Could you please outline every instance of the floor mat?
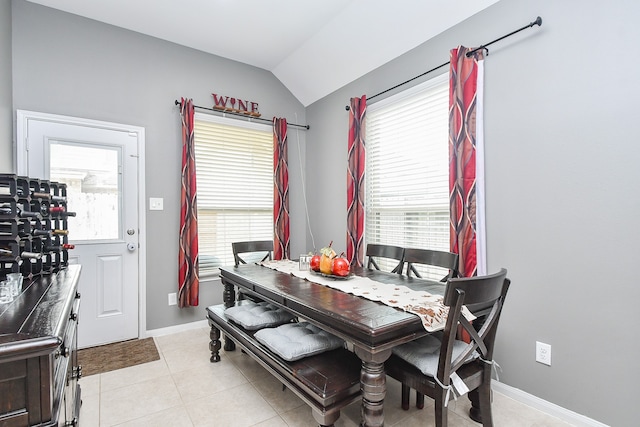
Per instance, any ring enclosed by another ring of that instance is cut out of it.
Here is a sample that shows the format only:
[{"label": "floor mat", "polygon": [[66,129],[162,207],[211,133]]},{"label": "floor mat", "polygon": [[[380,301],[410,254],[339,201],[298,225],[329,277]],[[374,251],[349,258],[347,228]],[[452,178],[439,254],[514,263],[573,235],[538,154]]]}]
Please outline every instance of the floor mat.
[{"label": "floor mat", "polygon": [[82,375],[87,376],[106,372],[153,361],[161,359],[160,357],[153,338],[147,338],[143,339],[137,339],[109,344],[80,350],[78,352],[78,362],[82,367]]}]

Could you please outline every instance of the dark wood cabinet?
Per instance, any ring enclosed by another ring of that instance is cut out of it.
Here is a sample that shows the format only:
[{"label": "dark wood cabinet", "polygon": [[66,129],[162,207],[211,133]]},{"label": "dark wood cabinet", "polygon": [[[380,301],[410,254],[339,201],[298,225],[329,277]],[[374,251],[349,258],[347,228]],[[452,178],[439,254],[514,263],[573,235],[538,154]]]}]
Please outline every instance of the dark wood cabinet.
[{"label": "dark wood cabinet", "polygon": [[78,380],[82,373],[77,358],[77,329],[80,294],[76,291],[81,267],[77,265],[71,265],[52,274],[40,276],[30,280],[25,279],[22,291],[18,298],[7,304],[0,304],[0,427],[29,426],[78,426],[81,400]]}]

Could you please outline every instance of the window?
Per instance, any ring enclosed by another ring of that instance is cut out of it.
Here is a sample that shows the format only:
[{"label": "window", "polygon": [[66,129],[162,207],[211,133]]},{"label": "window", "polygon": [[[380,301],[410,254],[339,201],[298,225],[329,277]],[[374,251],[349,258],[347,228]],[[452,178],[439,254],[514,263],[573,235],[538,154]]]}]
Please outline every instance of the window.
[{"label": "window", "polygon": [[215,274],[217,267],[234,264],[231,242],[250,240],[273,240],[273,135],[271,126],[247,122],[204,114],[196,114],[194,122],[194,133],[196,162],[200,277]]},{"label": "window", "polygon": [[[444,74],[427,82],[367,107],[366,130],[367,157],[366,162],[365,242],[448,251],[449,247],[448,133],[448,75]],[[444,270],[435,268],[422,268],[421,275],[438,280],[448,273]],[[393,266],[380,267],[391,270]]]}]

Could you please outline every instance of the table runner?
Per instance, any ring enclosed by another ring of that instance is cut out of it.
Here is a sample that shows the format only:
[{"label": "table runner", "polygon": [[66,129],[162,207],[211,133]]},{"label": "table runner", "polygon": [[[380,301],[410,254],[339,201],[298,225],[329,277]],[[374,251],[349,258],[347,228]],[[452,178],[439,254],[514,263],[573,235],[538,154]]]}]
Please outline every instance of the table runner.
[{"label": "table runner", "polygon": [[[381,283],[365,277],[355,276],[345,280],[329,278],[307,270],[299,270],[298,262],[287,260],[275,260],[271,261],[263,261],[260,265],[322,285],[371,300],[381,302],[385,304],[417,315],[421,318],[423,325],[429,333],[443,329],[447,318],[448,308],[444,305],[442,296],[433,295],[425,291],[417,291],[403,285],[394,285]],[[463,314],[470,321],[476,318],[467,308],[463,306]]]}]

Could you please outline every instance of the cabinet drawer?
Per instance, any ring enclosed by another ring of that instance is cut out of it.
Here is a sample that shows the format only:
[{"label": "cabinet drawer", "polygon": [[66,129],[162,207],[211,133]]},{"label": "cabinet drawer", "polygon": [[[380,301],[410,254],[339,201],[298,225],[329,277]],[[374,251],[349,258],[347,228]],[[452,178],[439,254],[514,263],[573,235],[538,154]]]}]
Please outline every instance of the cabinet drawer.
[{"label": "cabinet drawer", "polygon": [[37,424],[50,419],[50,413],[48,409],[48,393],[42,396],[41,379],[48,386],[48,376],[51,371],[47,369],[49,362],[48,356],[43,356],[4,363],[0,364],[0,426],[24,426],[32,424]]}]

